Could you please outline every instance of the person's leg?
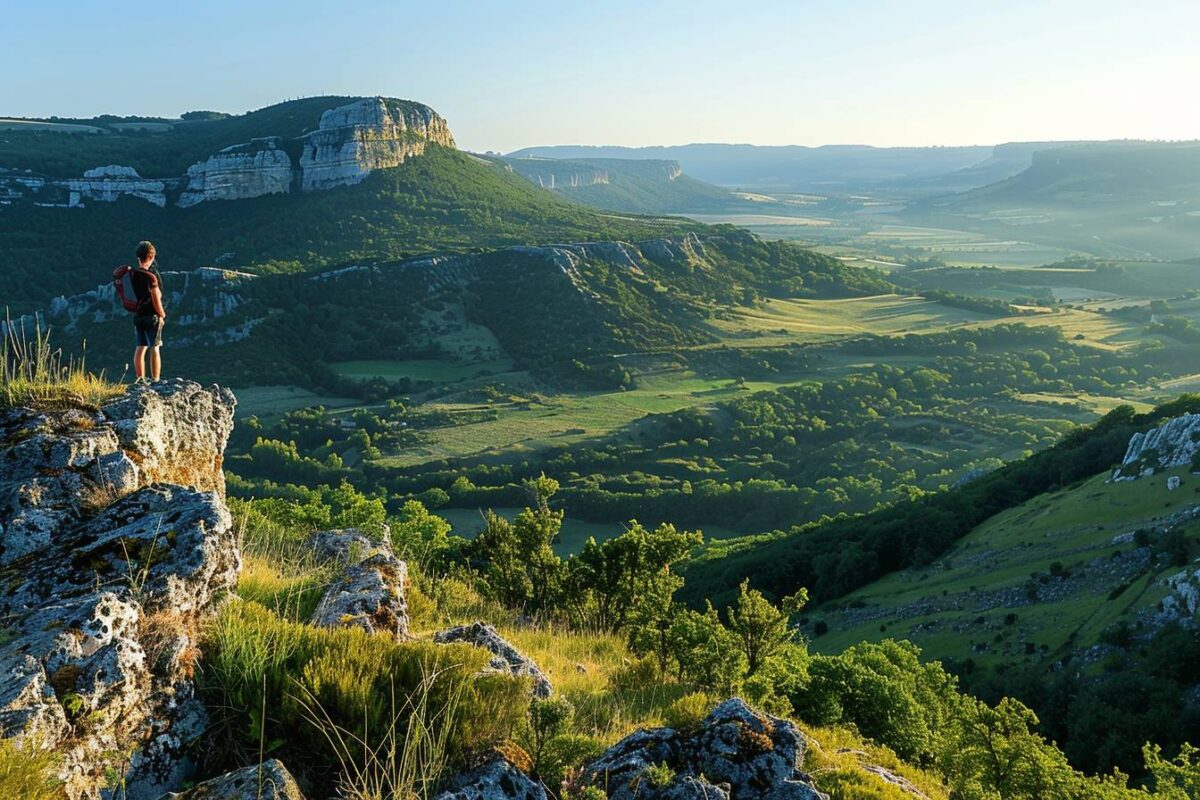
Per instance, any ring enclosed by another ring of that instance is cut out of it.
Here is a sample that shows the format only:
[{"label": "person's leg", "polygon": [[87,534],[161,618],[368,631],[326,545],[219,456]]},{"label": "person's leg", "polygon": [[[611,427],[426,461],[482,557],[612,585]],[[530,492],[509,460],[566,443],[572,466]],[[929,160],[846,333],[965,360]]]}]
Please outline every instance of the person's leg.
[{"label": "person's leg", "polygon": [[134,362],[135,376],[139,381],[145,377],[145,355],[147,347],[143,345],[140,345],[135,348]]},{"label": "person's leg", "polygon": [[161,366],[160,347],[155,346],[150,349],[150,369],[152,380],[156,381],[160,379]]}]

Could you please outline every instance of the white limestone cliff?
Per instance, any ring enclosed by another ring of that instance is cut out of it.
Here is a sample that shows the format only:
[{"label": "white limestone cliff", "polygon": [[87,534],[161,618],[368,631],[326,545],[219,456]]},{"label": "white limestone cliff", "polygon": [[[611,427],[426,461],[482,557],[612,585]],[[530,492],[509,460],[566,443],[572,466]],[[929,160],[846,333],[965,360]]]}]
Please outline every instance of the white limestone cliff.
[{"label": "white limestone cliff", "polygon": [[189,207],[205,201],[242,199],[289,192],[293,182],[293,165],[278,137],[254,138],[250,143],[230,146],[187,169],[187,185],[176,204],[182,207]]},{"label": "white limestone cliff", "polygon": [[446,122],[429,107],[415,103],[372,96],[323,112],[317,131],[305,135],[300,162],[300,187],[302,191],[313,191],[359,183],[374,170],[397,166],[410,157],[423,153],[429,142],[453,148],[454,142]]},{"label": "white limestone cliff", "polygon": [[166,204],[165,185],[163,181],[142,178],[134,168],[120,165],[107,165],[85,171],[83,178],[66,180],[66,187],[71,193],[69,204],[73,206],[79,205],[81,198],[107,202],[115,201],[124,195],[135,197],[161,207]]}]

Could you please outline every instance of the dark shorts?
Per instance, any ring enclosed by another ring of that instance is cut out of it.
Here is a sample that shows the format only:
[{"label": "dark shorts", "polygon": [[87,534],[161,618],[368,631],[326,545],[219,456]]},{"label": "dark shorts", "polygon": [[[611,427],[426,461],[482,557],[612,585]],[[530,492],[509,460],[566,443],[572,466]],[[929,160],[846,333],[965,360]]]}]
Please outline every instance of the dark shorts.
[{"label": "dark shorts", "polygon": [[149,317],[136,317],[134,321],[136,342],[137,347],[157,347],[162,345],[162,336],[163,320],[157,316]]}]

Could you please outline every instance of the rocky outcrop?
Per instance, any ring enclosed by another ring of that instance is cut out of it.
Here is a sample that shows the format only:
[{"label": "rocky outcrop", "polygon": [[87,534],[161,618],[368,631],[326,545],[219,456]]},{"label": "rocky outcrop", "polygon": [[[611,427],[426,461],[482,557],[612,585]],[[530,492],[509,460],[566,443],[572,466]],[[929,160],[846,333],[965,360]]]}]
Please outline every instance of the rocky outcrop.
[{"label": "rocky outcrop", "polygon": [[279,137],[252,139],[249,144],[240,144],[227,147],[203,161],[192,165],[187,171],[187,185],[176,203],[182,207],[189,207],[205,201],[246,199],[265,195],[289,192],[293,184],[294,172],[292,161],[281,145]]},{"label": "rocky outcrop", "polygon": [[100,409],[45,412],[17,409],[0,413],[0,576],[6,587],[0,601],[4,632],[0,646],[0,735],[33,747],[52,748],[63,757],[61,778],[68,798],[98,798],[107,772],[125,763],[129,800],[157,797],[180,781],[188,769],[182,751],[203,729],[203,709],[193,696],[192,671],[196,662],[199,621],[235,583],[241,563],[228,511],[224,504],[220,456],[231,428],[234,402],[228,391],[177,381],[157,387],[140,387]]},{"label": "rocky outcrop", "polygon": [[304,135],[300,162],[300,187],[302,191],[313,191],[359,183],[374,170],[397,166],[412,156],[420,155],[430,143],[453,147],[454,142],[446,122],[429,107],[418,103],[372,96],[323,112],[317,131]]},{"label": "rocky outcrop", "polygon": [[531,778],[503,757],[497,756],[475,769],[454,778],[444,790],[435,796],[435,800],[547,800],[546,788],[539,782]]},{"label": "rocky outcrop", "polygon": [[70,193],[68,204],[72,206],[82,205],[81,200],[86,199],[107,202],[116,201],[125,195],[144,200],[162,208],[166,204],[165,183],[160,180],[142,178],[134,168],[120,165],[108,165],[86,170],[81,178],[67,180],[63,183]]},{"label": "rocky outcrop", "polygon": [[250,766],[204,782],[183,793],[169,795],[163,800],[306,800],[295,779],[278,759],[270,759],[259,765]]},{"label": "rocky outcrop", "polygon": [[465,643],[488,650],[493,656],[485,670],[520,676],[527,676],[532,679],[534,696],[541,698],[549,697],[553,691],[552,685],[545,674],[535,662],[498,634],[494,627],[485,623],[478,621],[470,625],[453,627],[435,634],[434,641],[441,644]]},{"label": "rocky outcrop", "polygon": [[153,482],[171,482],[223,494],[222,449],[232,429],[235,398],[227,389],[205,389],[192,382],[177,379],[153,387],[139,386],[98,410],[71,409],[61,412],[40,412],[19,408],[0,413],[0,533],[0,564],[6,564],[53,544],[55,534],[83,520],[90,512]]},{"label": "rocky outcrop", "polygon": [[325,592],[311,618],[311,624],[326,627],[358,627],[370,633],[383,633],[398,638],[407,638],[409,622],[406,601],[407,579],[407,566],[388,552],[379,552],[362,561],[347,567]]},{"label": "rocky outcrop", "polygon": [[[661,800],[665,798],[729,798],[735,800],[827,800],[799,768],[804,759],[806,740],[792,722],[756,712],[736,697],[721,704],[692,732],[665,728],[643,730],[626,737],[584,768],[578,779],[579,786],[593,786],[603,789],[611,800]],[[674,774],[668,785],[657,785],[648,773],[649,768],[664,765]]]},{"label": "rocky outcrop", "polygon": [[1130,441],[1125,455],[1121,463],[1114,471],[1111,477],[1111,481],[1126,481],[1151,475],[1158,471],[1191,465],[1193,457],[1200,449],[1200,414],[1188,414],[1172,419],[1157,428],[1134,434]]},{"label": "rocky outcrop", "polygon": [[385,525],[384,535],[380,539],[373,538],[359,528],[338,529],[319,531],[309,535],[308,548],[317,562],[333,562],[339,564],[351,564],[360,562],[374,554],[381,553],[392,556],[391,546]]}]

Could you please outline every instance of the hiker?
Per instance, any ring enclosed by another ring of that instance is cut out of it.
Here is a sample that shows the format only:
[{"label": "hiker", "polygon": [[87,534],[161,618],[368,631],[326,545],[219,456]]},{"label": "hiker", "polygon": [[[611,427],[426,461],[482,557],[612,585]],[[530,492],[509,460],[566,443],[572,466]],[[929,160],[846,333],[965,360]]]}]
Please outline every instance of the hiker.
[{"label": "hiker", "polygon": [[136,343],[134,362],[137,383],[146,381],[145,362],[146,350],[150,350],[150,377],[155,381],[160,379],[161,365],[160,349],[162,342],[162,331],[166,317],[162,299],[162,279],[155,262],[156,250],[150,241],[142,241],[137,245],[136,254],[138,263],[129,274],[137,304],[134,319]]}]

